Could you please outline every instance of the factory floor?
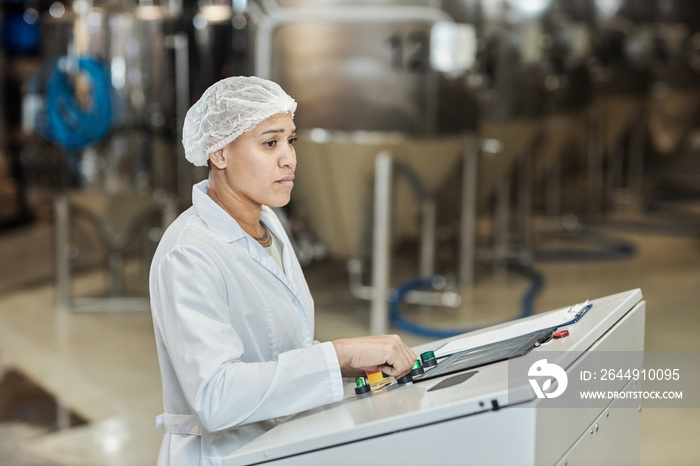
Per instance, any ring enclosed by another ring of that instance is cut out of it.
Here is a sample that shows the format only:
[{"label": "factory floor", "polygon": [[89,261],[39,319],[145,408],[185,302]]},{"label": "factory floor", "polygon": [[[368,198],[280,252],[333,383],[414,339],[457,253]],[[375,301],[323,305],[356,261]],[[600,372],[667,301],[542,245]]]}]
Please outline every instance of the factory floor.
[{"label": "factory floor", "polygon": [[[33,466],[62,465],[154,465],[163,432],[154,428],[154,417],[161,412],[161,386],[149,312],[116,312],[68,313],[55,311],[56,295],[52,280],[51,226],[44,223],[0,233],[0,279],[5,285],[0,290],[0,465]],[[636,253],[606,260],[577,260],[536,262],[536,269],[544,275],[546,285],[535,301],[535,313],[639,287],[647,302],[645,349],[659,351],[700,351],[700,230],[676,228],[688,224],[634,213],[623,212],[607,217],[597,231],[632,243]],[[508,271],[480,268],[476,287],[462,292],[463,302],[461,308],[407,309],[410,318],[424,324],[462,328],[496,323],[518,317],[520,301],[529,284],[526,278]],[[324,261],[307,266],[306,274],[317,303],[316,336],[320,341],[368,333],[369,303],[354,298],[348,290],[345,268],[342,262]],[[642,414],[641,465],[700,464],[700,413],[697,408],[670,409],[648,408]],[[104,288],[103,274],[88,269],[76,277],[74,292],[80,294]],[[395,263],[397,275],[411,276],[411,264]],[[412,334],[402,334],[409,344],[414,345],[428,341]],[[1,411],[24,406],[14,417]],[[31,394],[36,394],[37,404],[33,409]]]}]

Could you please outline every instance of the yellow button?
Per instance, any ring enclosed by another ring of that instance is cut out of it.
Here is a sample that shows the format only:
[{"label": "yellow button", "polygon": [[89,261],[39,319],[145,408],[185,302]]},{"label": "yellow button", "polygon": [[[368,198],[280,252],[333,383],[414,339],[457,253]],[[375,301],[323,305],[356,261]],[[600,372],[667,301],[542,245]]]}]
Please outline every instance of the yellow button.
[{"label": "yellow button", "polygon": [[384,375],[382,374],[381,370],[378,370],[374,371],[366,371],[366,374],[370,385],[373,385],[383,380],[384,379]]}]

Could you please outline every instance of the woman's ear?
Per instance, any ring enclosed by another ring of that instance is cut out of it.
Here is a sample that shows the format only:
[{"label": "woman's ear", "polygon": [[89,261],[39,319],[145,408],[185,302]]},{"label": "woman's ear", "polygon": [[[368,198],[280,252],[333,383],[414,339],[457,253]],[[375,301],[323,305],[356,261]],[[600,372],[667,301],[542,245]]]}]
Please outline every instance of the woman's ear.
[{"label": "woman's ear", "polygon": [[220,149],[214,152],[209,153],[209,160],[212,166],[223,170],[226,166],[226,159],[223,153],[223,149]]}]

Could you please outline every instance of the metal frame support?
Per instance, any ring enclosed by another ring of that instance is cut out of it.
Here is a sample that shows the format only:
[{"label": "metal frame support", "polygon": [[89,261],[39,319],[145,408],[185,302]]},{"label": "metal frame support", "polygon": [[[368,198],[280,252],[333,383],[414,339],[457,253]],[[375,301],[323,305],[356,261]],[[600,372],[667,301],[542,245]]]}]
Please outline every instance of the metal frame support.
[{"label": "metal frame support", "polygon": [[[187,34],[183,32],[168,36],[168,44],[174,51],[176,73],[175,74],[176,101],[175,104],[178,133],[178,140],[182,140],[182,129],[184,124],[184,120],[190,104],[189,93],[190,80],[189,67],[189,47]],[[181,205],[187,205],[191,195],[191,166],[184,156],[184,148],[182,144],[176,143],[177,158],[176,171],[177,184],[175,188],[175,192]]]},{"label": "metal frame support", "polygon": [[463,156],[461,203],[459,269],[459,282],[462,287],[470,288],[474,286],[475,275],[476,221],[477,199],[477,172],[479,167],[478,160],[480,154],[479,149],[479,138],[473,134],[466,139]]},{"label": "metal frame support", "polygon": [[[394,166],[391,153],[385,151],[378,154],[375,165],[374,231],[372,253],[372,285],[362,284],[363,267],[361,259],[350,259],[347,264],[350,290],[355,297],[371,301],[373,312],[371,319],[374,326],[372,331],[382,333],[386,330],[388,319],[381,316],[388,315],[386,300],[390,291],[391,213]],[[424,198],[421,207],[421,235],[419,253],[419,276],[425,278],[434,276],[437,208],[435,197],[429,196]],[[414,304],[436,306],[458,307],[461,303],[461,295],[455,291],[445,290],[446,280],[435,277],[434,290],[410,290],[405,297],[405,301]],[[470,246],[469,251],[473,250]]]},{"label": "metal frame support", "polygon": [[562,168],[561,159],[557,158],[553,162],[549,170],[545,179],[545,207],[546,217],[549,219],[559,219],[562,211],[561,204],[561,184]]},{"label": "metal frame support", "polygon": [[496,189],[495,195],[493,236],[494,242],[494,270],[501,273],[505,270],[508,251],[509,216],[510,208],[511,186],[511,176],[506,176],[501,181]]},{"label": "metal frame support", "polygon": [[55,198],[54,204],[55,228],[55,249],[56,259],[55,263],[56,271],[56,294],[57,310],[64,311],[70,309],[70,272],[69,241],[69,210],[67,198],[64,195],[60,195]]},{"label": "metal frame support", "polygon": [[[72,275],[70,261],[71,257],[70,232],[70,216],[71,207],[67,195],[58,195],[54,201],[56,272],[56,305],[57,311],[88,312],[141,311],[150,311],[150,302],[148,297],[111,296],[107,297],[86,297],[76,298],[72,297],[71,288]],[[123,257],[119,251],[110,251],[108,261],[108,280],[107,289],[110,294],[123,291],[121,280]],[[163,207],[163,218],[165,222],[169,210],[167,201]]]},{"label": "metal frame support", "polygon": [[423,201],[421,207],[421,234],[420,245],[419,268],[419,277],[430,277],[434,275],[435,257],[437,208],[435,198],[429,195]]},{"label": "metal frame support", "polygon": [[518,185],[517,212],[518,244],[518,256],[528,262],[532,261],[533,251],[532,222],[532,204],[533,166],[532,153],[529,149],[525,149],[520,155],[518,166]]},{"label": "metal frame support", "polygon": [[385,150],[376,155],[375,166],[373,242],[372,279],[373,293],[370,312],[370,334],[377,335],[386,333],[389,323],[388,294],[389,290],[390,262],[390,232],[391,214],[392,168],[393,162],[391,154]]},{"label": "metal frame support", "polygon": [[641,110],[635,119],[631,131],[631,137],[629,151],[628,185],[631,193],[639,203],[643,199],[644,191],[644,166],[645,146],[647,113],[647,108],[646,104],[642,104]]},{"label": "metal frame support", "polygon": [[601,213],[602,209],[604,183],[603,180],[604,146],[604,115],[599,110],[591,109],[589,116],[588,162],[588,207],[589,215],[595,216]]}]

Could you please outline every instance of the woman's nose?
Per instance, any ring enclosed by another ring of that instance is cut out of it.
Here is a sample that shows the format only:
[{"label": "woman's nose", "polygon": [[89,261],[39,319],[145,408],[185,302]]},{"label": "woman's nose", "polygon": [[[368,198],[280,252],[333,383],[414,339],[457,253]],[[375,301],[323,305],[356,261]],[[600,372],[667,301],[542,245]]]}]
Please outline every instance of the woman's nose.
[{"label": "woman's nose", "polygon": [[295,149],[293,145],[289,144],[285,149],[280,159],[280,166],[289,166],[294,170],[296,166],[296,156]]}]

